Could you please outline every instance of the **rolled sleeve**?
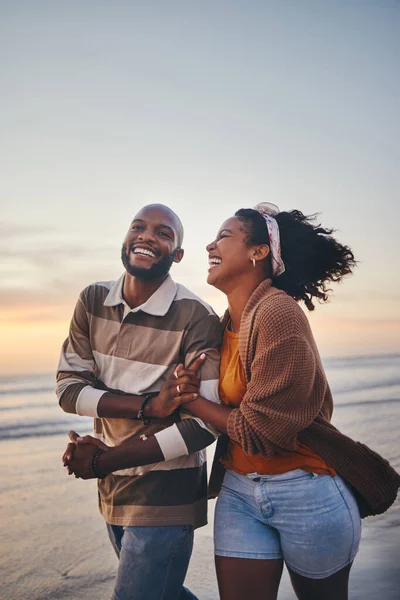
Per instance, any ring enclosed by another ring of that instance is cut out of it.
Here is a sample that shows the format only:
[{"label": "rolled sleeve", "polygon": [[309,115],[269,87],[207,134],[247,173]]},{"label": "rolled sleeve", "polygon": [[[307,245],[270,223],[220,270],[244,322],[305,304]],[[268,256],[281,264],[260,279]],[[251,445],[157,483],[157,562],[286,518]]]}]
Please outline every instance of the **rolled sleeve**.
[{"label": "rolled sleeve", "polygon": [[85,386],[80,392],[77,398],[76,403],[76,413],[81,416],[88,416],[96,418],[100,418],[97,411],[98,404],[101,397],[106,393],[105,391],[96,389],[90,386]]}]

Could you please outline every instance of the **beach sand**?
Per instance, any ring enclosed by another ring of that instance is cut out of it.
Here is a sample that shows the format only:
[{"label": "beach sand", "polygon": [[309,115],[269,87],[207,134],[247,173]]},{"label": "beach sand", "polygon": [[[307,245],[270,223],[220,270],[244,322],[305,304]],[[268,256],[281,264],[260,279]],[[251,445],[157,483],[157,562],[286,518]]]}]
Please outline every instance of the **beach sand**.
[{"label": "beach sand", "polygon": [[[61,456],[66,444],[66,436],[49,436],[47,437],[10,440],[0,442],[0,463],[2,483],[0,497],[0,540],[1,546],[0,571],[0,599],[5,600],[110,600],[117,561],[107,537],[103,521],[98,511],[96,485],[95,481],[83,481],[67,475],[61,464]],[[379,517],[365,520],[360,552],[352,569],[350,598],[354,600],[398,600],[400,596],[400,523],[391,522],[390,526],[384,524],[384,520]],[[189,588],[202,600],[216,600],[218,596],[213,564],[212,541],[212,518],[214,502],[210,502],[210,525],[196,531],[195,546],[186,582]],[[295,598],[285,571],[278,600],[289,600]]]}]

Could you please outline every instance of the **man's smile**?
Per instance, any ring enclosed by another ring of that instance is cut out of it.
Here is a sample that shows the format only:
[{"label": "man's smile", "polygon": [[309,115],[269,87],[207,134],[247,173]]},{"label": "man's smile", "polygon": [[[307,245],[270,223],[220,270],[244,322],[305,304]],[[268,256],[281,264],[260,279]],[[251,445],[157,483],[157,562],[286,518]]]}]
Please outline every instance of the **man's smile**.
[{"label": "man's smile", "polygon": [[130,253],[131,253],[137,256],[143,257],[156,258],[157,256],[156,252],[155,251],[150,249],[143,246],[139,246],[134,247],[130,246]]}]

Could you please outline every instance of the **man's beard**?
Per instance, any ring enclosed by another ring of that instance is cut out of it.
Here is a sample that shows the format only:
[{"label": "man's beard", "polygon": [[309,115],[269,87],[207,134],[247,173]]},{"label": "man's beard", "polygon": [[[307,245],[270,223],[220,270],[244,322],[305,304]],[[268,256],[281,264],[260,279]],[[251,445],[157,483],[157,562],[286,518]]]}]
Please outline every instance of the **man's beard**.
[{"label": "man's beard", "polygon": [[152,281],[160,279],[168,274],[176,256],[177,249],[173,251],[173,253],[164,257],[161,261],[152,265],[149,269],[133,266],[130,262],[129,255],[126,251],[124,244],[121,250],[121,260],[127,272],[142,281]]}]

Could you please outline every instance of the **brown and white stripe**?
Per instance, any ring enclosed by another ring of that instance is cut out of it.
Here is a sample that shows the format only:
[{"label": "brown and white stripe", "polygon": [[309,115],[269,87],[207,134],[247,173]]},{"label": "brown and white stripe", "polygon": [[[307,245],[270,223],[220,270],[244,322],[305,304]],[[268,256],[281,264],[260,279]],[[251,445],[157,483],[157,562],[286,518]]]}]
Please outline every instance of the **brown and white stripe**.
[{"label": "brown and white stripe", "polygon": [[139,421],[128,419],[99,419],[97,413],[98,401],[106,391],[124,394],[142,394],[152,391],[158,391],[179,363],[189,364],[204,351],[208,357],[201,371],[201,395],[218,403],[219,348],[221,340],[221,330],[218,318],[209,306],[191,292],[168,277],[146,303],[131,310],[122,297],[123,275],[118,281],[96,283],[83,290],[77,303],[71,324],[69,336],[62,349],[57,377],[57,392],[60,405],[66,412],[95,417],[95,434],[111,445],[117,445],[137,437],[144,433],[156,436],[166,462],[118,471],[99,483],[99,508],[108,523],[122,525],[151,525],[190,524],[196,527],[206,523],[206,458],[204,448],[215,440],[218,434],[212,427],[182,411],[179,419],[153,420],[147,428]]}]

